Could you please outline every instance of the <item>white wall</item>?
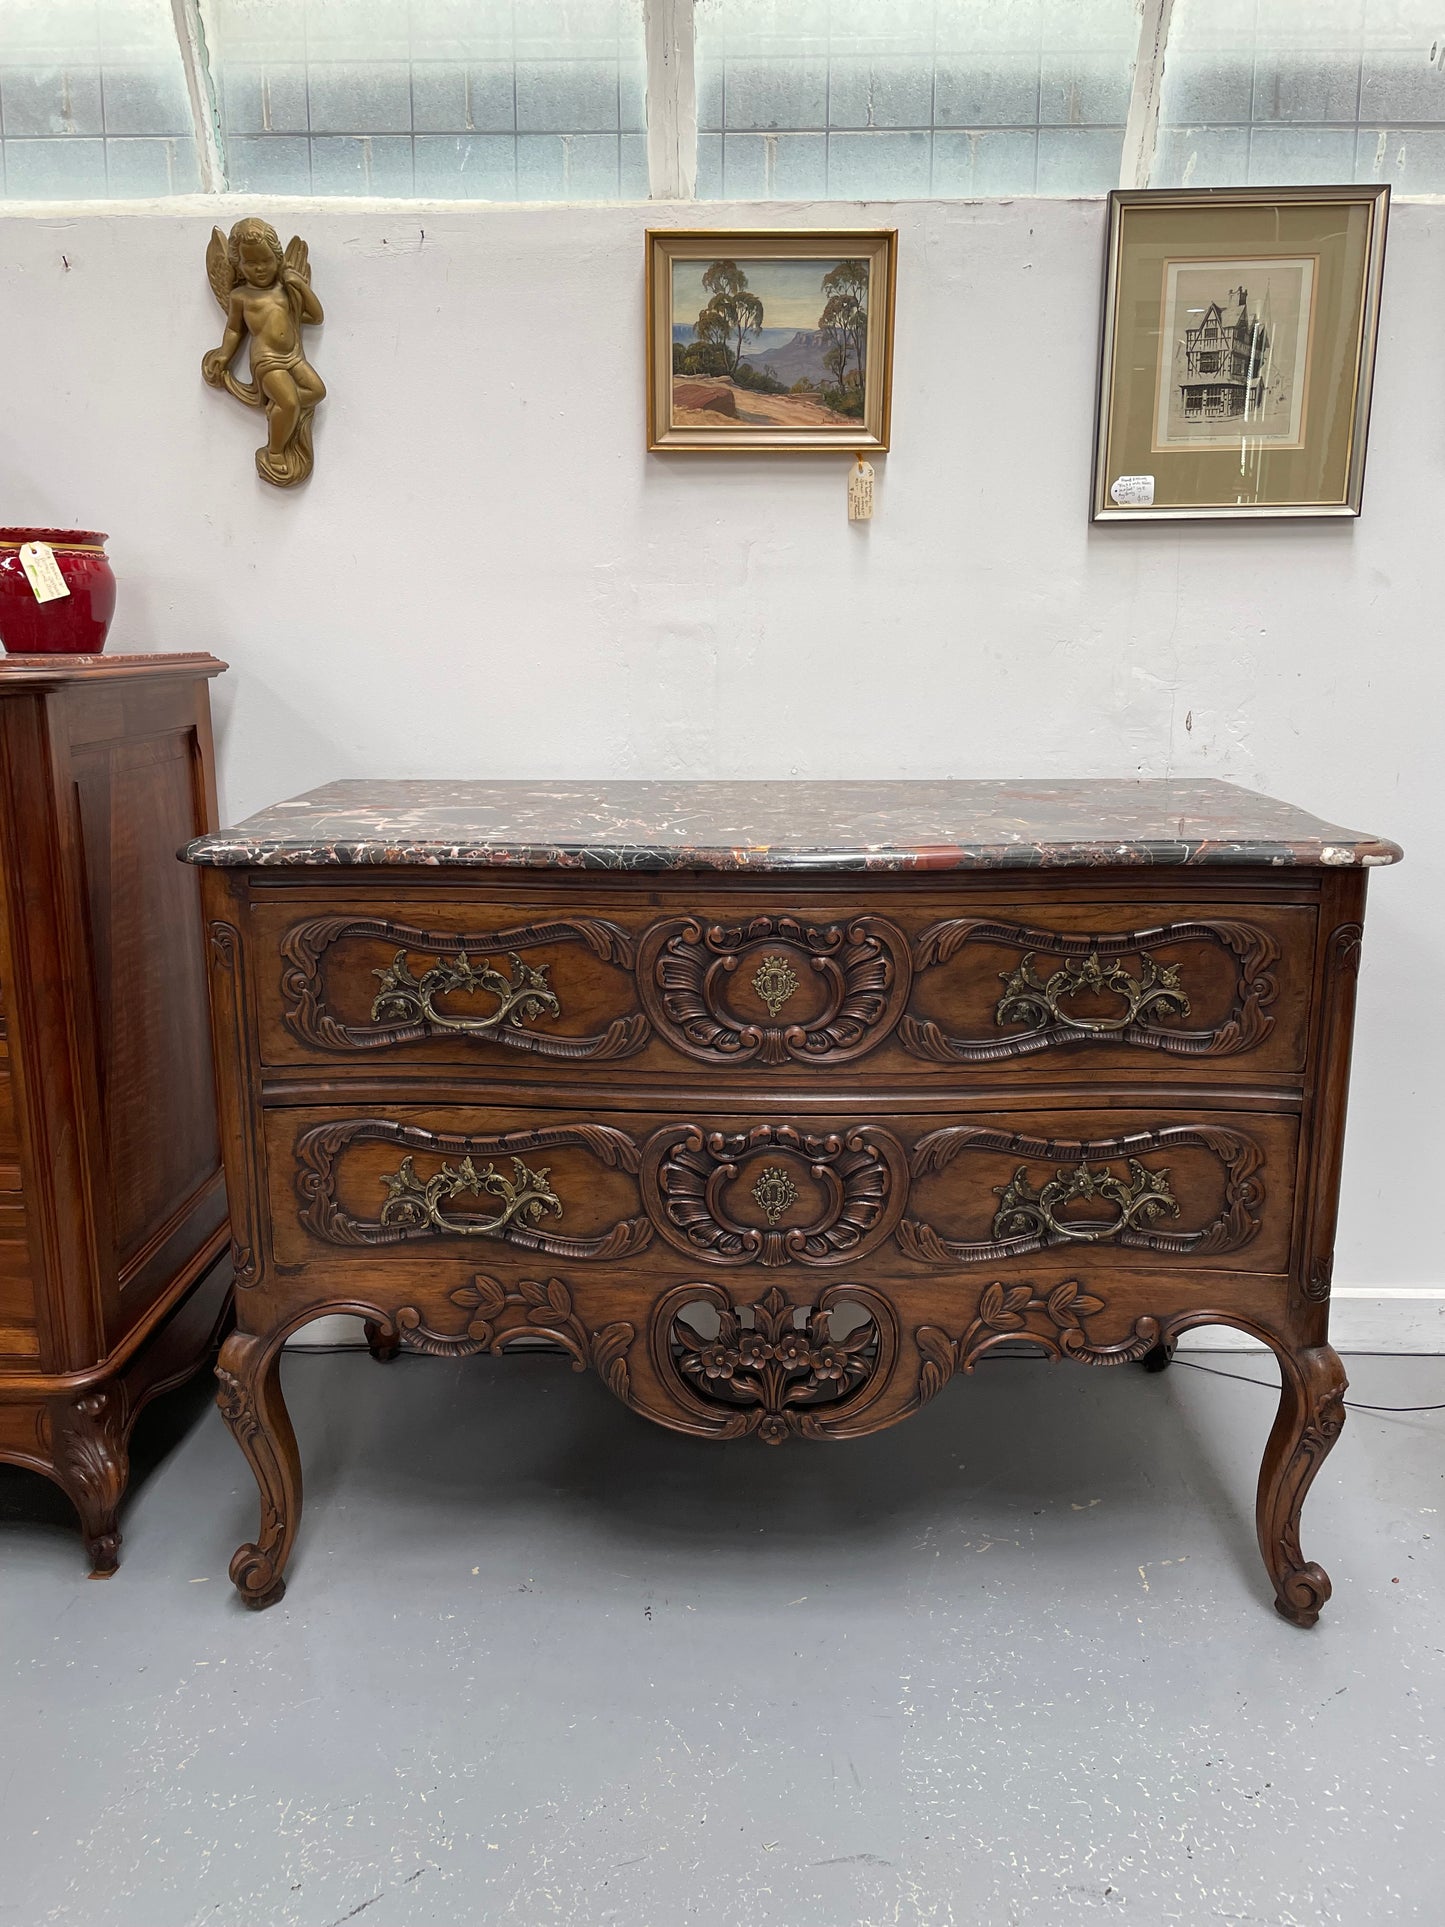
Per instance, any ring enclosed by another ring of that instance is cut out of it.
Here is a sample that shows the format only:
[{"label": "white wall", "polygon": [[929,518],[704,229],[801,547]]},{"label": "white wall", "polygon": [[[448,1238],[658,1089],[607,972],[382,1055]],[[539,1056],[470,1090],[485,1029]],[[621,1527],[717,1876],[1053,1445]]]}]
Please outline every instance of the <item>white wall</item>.
[{"label": "white wall", "polygon": [[[343,775],[820,776],[1191,773],[1225,776],[1406,844],[1407,865],[1373,877],[1337,1280],[1359,1292],[1442,1287],[1433,1106],[1441,1078],[1445,891],[1435,833],[1445,751],[1437,592],[1445,454],[1445,206],[1401,203],[1392,214],[1364,516],[1358,523],[1090,527],[1087,516],[1104,212],[1100,201],[678,208],[490,209],[268,203],[282,236],[303,232],[328,320],[311,351],[332,392],[318,419],[316,475],[298,494],[270,490],[253,473],[257,418],[201,384],[199,360],[221,332],[203,266],[213,209],[198,200],[129,211],[23,209],[0,218],[0,521],[104,527],[120,583],[115,649],[210,648],[233,665],[216,688],[224,806],[231,816]],[[893,437],[871,526],[846,523],[843,457],[647,456],[643,422],[643,228],[702,219],[718,225],[894,225],[901,228]],[[1395,1301],[1389,1330],[1445,1332],[1445,1294]]]}]

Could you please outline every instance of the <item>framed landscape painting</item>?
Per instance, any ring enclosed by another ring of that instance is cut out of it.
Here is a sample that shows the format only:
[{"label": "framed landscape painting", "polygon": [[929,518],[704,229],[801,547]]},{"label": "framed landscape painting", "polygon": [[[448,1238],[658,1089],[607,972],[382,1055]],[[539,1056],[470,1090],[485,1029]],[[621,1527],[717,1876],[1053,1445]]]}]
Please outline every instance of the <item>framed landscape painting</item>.
[{"label": "framed landscape painting", "polygon": [[749,232],[653,230],[647,236],[648,447],[657,450],[880,450],[888,448],[896,231]]},{"label": "framed landscape painting", "polygon": [[1359,515],[1389,196],[1388,186],[1114,191],[1110,208],[1092,516],[1095,521],[1200,517]]}]

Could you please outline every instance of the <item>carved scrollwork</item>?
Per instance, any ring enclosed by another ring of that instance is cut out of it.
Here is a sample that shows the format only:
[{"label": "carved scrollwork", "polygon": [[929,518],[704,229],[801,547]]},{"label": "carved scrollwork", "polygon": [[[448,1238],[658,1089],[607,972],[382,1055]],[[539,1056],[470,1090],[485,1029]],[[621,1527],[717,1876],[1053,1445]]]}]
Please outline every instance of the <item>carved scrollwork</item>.
[{"label": "carved scrollwork", "polygon": [[1067,1358],[1102,1367],[1141,1361],[1161,1342],[1160,1321],[1148,1316],[1137,1318],[1126,1337],[1103,1345],[1092,1339],[1084,1321],[1105,1311],[1105,1301],[1087,1291],[1077,1279],[1069,1279],[1043,1291],[1031,1283],[1006,1284],[996,1280],[982,1291],[973,1320],[957,1340],[937,1327],[923,1326],[914,1333],[920,1359],[919,1405],[933,1397],[956,1372],[971,1373],[978,1360],[999,1345],[1025,1340],[1054,1359]]},{"label": "carved scrollwork", "polygon": [[[727,1292],[709,1283],[678,1286],[664,1296],[654,1311],[651,1333],[654,1364],[660,1379],[692,1421],[681,1428],[724,1439],[756,1434],[764,1443],[777,1444],[791,1436],[821,1438],[850,1432],[889,1383],[897,1356],[897,1320],[887,1300],[866,1286],[843,1284],[824,1290],[811,1305],[794,1306],[776,1286],[751,1305],[737,1306]],[[716,1333],[701,1331],[683,1314],[698,1305],[716,1315]],[[839,1315],[846,1307],[858,1314],[849,1322]]]},{"label": "carved scrollwork", "polygon": [[[740,1132],[709,1131],[696,1123],[681,1123],[655,1132],[644,1148],[640,1181],[644,1205],[663,1236],[681,1252],[720,1265],[830,1265],[854,1260],[876,1247],[895,1227],[905,1199],[907,1162],[903,1147],[890,1131],[866,1124],[840,1132],[806,1132],[785,1124],[761,1124]],[[766,1220],[761,1226],[736,1215],[748,1198]]]},{"label": "carved scrollwork", "polygon": [[[390,919],[333,916],[295,924],[281,939],[283,1019],[301,1041],[332,1050],[381,1050],[447,1034],[562,1059],[607,1060],[631,1055],[645,1046],[651,1027],[641,1012],[616,1019],[599,1036],[559,1036],[530,1028],[561,1015],[561,1001],[548,980],[548,966],[528,964],[520,953],[536,947],[581,943],[601,960],[630,971],[634,962],[631,940],[619,926],[599,918],[564,919],[485,934],[425,931]],[[399,945],[390,967],[372,972],[382,984],[366,1025],[341,1023],[326,1006],[322,962],[331,947],[346,939],[380,939]],[[510,975],[473,959],[500,955],[509,958]],[[436,960],[418,975],[412,968],[412,957],[437,952]],[[484,999],[461,1010],[442,1005],[442,998]]]},{"label": "carved scrollwork", "polygon": [[[912,974],[907,938],[892,922],[872,915],[817,926],[789,916],[760,916],[742,924],[707,924],[696,918],[668,919],[652,926],[638,944],[638,992],[657,1032],[690,1057],[713,1064],[847,1062],[877,1047],[893,1029],[909,996]],[[816,1007],[790,1024],[778,1021],[810,978]],[[735,1007],[750,997],[756,1000],[755,1012]]]},{"label": "carved scrollwork", "polygon": [[[1233,1251],[1257,1235],[1264,1194],[1261,1147],[1242,1134],[1211,1125],[1174,1126],[1103,1140],[1048,1140],[976,1126],[953,1126],[928,1134],[915,1145],[910,1168],[914,1179],[940,1171],[965,1151],[998,1152],[1057,1164],[1053,1176],[1037,1187],[1030,1183],[1026,1163],[995,1193],[1001,1198],[988,1240],[950,1241],[922,1220],[907,1219],[898,1226],[897,1243],[909,1258],[929,1264],[986,1262],[1073,1243],[1111,1243],[1121,1247],[1192,1256]],[[1141,1162],[1142,1155],[1172,1148],[1202,1147],[1220,1161],[1226,1182],[1223,1207],[1210,1222],[1196,1229],[1170,1232],[1155,1228],[1159,1218],[1180,1216],[1168,1169],[1152,1169]],[[1070,1204],[1097,1200],[1114,1208],[1110,1217],[1066,1216]],[[1126,1177],[1108,1168],[1111,1162],[1125,1162]]]},{"label": "carved scrollwork", "polygon": [[[1228,920],[1188,921],[1127,933],[1074,935],[982,919],[949,919],[926,928],[914,942],[912,960],[915,974],[945,963],[970,943],[998,946],[1023,952],[1015,968],[999,973],[1004,989],[994,1014],[995,1025],[1023,1024],[1029,1027],[1008,1036],[961,1038],[948,1036],[935,1021],[906,1016],[899,1025],[899,1041],[913,1054],[942,1062],[994,1062],[1060,1047],[1117,1043],[1184,1056],[1223,1056],[1253,1048],[1269,1033],[1274,1019],[1267,1013],[1279,990],[1272,970],[1280,954],[1273,936],[1253,924]],[[1157,966],[1149,953],[1163,946],[1210,943],[1234,959],[1236,982],[1233,1004],[1225,1021],[1206,1031],[1186,1031],[1169,1019],[1191,1014],[1179,965]],[[1091,1015],[1074,1001],[1087,994],[1118,999],[1116,1007]],[[1059,968],[1042,976],[1039,958],[1059,957]],[[1138,958],[1136,971],[1125,969],[1125,958]]]},{"label": "carved scrollwork", "polygon": [[578,1316],[570,1288],[557,1277],[544,1282],[523,1280],[511,1285],[481,1274],[450,1294],[452,1301],[472,1314],[461,1334],[444,1334],[427,1325],[417,1307],[403,1307],[394,1315],[397,1336],[402,1348],[437,1357],[469,1357],[484,1353],[501,1354],[517,1342],[544,1343],[567,1354],[576,1372],[593,1366],[618,1399],[629,1400],[630,1380],[626,1356],[635,1336],[634,1326],[619,1320],[594,1331]]},{"label": "carved scrollwork", "polygon": [[[549,1172],[529,1169],[523,1156],[550,1148],[579,1147],[608,1167],[635,1175],[639,1169],[638,1147],[624,1132],[602,1125],[577,1124],[491,1135],[440,1133],[383,1119],[362,1118],[318,1125],[303,1132],[296,1143],[296,1186],[301,1205],[300,1222],[315,1235],[335,1244],[382,1246],[433,1236],[494,1238],[518,1247],[566,1259],[607,1259],[633,1256],[651,1242],[652,1228],[645,1217],[625,1219],[601,1237],[572,1238],[539,1228],[547,1217],[561,1218],[565,1204],[551,1187]],[[387,1194],[376,1220],[356,1218],[339,1205],[335,1191],[338,1160],[348,1147],[366,1141],[392,1143],[411,1152],[396,1171],[380,1180]],[[490,1217],[445,1213],[444,1204],[468,1195],[497,1199],[500,1209]],[[415,1171],[415,1153],[461,1159],[424,1178]],[[490,1163],[478,1168],[477,1158],[510,1157],[514,1175],[509,1179]]]}]

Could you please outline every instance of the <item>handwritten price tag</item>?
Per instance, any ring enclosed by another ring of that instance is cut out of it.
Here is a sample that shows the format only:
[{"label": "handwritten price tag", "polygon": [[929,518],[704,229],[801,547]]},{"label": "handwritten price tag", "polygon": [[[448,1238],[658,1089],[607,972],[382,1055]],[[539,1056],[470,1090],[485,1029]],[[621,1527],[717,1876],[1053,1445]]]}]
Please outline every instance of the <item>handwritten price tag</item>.
[{"label": "handwritten price tag", "polygon": [[31,542],[21,546],[19,553],[22,566],[37,602],[43,603],[68,596],[70,592],[50,546],[42,542]]},{"label": "handwritten price tag", "polygon": [[873,517],[874,486],[874,470],[871,464],[864,462],[860,456],[856,458],[854,467],[850,472],[848,484],[848,520],[853,521],[864,521]]},{"label": "handwritten price tag", "polygon": [[1110,488],[1110,497],[1117,506],[1152,507],[1154,500],[1155,478],[1151,475],[1118,476]]}]

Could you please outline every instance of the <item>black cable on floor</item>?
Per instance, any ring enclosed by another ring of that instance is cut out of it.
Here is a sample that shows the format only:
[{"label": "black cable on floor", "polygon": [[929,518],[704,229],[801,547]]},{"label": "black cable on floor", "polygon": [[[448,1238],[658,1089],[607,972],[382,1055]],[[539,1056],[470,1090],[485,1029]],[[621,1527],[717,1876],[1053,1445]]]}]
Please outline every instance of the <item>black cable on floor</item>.
[{"label": "black cable on floor", "polygon": [[[1445,1403],[1400,1407],[1369,1404],[1346,1399],[1344,1403],[1347,1409],[1386,1414],[1411,1414],[1445,1410]],[[1262,1381],[1198,1363],[1191,1359],[1176,1356],[1173,1363],[1270,1391],[1276,1388],[1267,1381]],[[301,1345],[288,1352],[293,1356],[298,1352],[314,1355],[333,1355],[349,1353],[367,1353],[370,1348],[365,1344],[339,1343],[322,1345]],[[1341,1355],[1365,1357],[1443,1356],[1439,1354],[1408,1354],[1373,1352],[1354,1352]],[[1037,1355],[1021,1351],[1015,1356],[1034,1362]]]},{"label": "black cable on floor", "polygon": [[[1400,1407],[1369,1404],[1345,1399],[1346,1409],[1377,1413],[1398,1414],[1420,1413],[1445,1410],[1445,1404],[1431,1404]],[[1198,1363],[1194,1360],[1175,1356],[1173,1363],[1271,1391],[1276,1388],[1267,1381],[1262,1381]],[[1391,1356],[1407,1356],[1407,1354],[1387,1354]]]}]

